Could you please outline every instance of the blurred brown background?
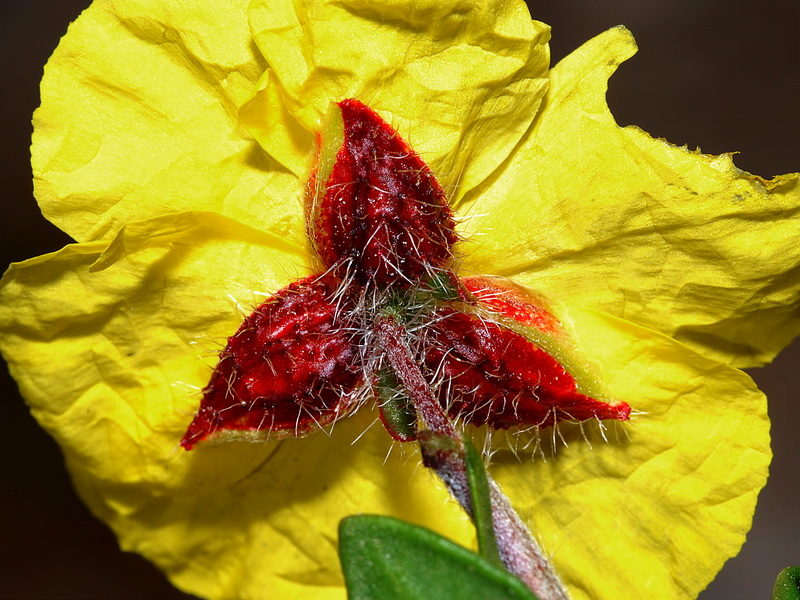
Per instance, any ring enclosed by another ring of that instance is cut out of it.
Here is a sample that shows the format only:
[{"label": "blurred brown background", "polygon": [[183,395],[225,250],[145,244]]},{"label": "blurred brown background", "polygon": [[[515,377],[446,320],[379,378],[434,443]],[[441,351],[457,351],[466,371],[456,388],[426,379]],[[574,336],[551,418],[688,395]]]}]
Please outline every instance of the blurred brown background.
[{"label": "blurred brown background", "polygon": [[[635,124],[654,135],[710,153],[741,151],[735,162],[741,168],[766,177],[800,169],[800,0],[640,0],[529,0],[534,17],[553,25],[553,63],[590,37],[616,24],[626,24],[637,37],[641,51],[612,78],[609,102],[619,124]],[[0,493],[0,599],[190,599],[170,586],[163,576],[139,556],[121,553],[108,529],[92,517],[74,495],[57,446],[33,421],[4,368],[0,367],[3,415],[0,452],[3,482]],[[42,218],[33,200],[29,161],[30,115],[38,103],[38,84],[44,64],[68,26],[90,0],[0,0],[1,167],[0,266],[56,249],[70,240]],[[701,596],[702,600],[767,600],[777,572],[785,565],[800,564],[800,519],[798,473],[800,443],[795,436],[800,420],[797,386],[800,343],[796,343],[771,366],[751,373],[771,400],[775,458],[769,484],[761,496],[753,528],[741,554],[728,563],[716,581]]]}]

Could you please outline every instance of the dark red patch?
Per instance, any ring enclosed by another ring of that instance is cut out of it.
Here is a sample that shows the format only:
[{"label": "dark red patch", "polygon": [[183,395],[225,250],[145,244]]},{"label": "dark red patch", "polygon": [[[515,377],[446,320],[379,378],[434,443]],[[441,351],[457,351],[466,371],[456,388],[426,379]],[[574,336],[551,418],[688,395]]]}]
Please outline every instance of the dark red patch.
[{"label": "dark red patch", "polygon": [[552,357],[520,335],[496,324],[447,308],[437,310],[436,321],[427,329],[426,366],[446,379],[441,390],[440,403],[448,408],[449,415],[475,425],[487,424],[498,429],[519,425],[549,426],[558,421],[581,421],[591,419],[629,420],[630,408],[626,403],[610,404],[593,399],[577,392],[575,379]]},{"label": "dark red patch", "polygon": [[362,381],[362,372],[357,359],[357,340],[348,318],[352,296],[339,288],[341,281],[332,276],[300,280],[283,289],[248,316],[236,334],[229,338],[209,383],[204,390],[201,406],[181,442],[184,448],[189,449],[220,430],[268,431],[278,437],[304,434],[330,423],[349,412],[348,397]]},{"label": "dark red patch", "polygon": [[428,167],[383,119],[359,101],[350,99],[339,103],[344,123],[344,140],[316,212],[312,229],[315,248],[326,267],[341,265],[341,276],[346,270],[362,284],[383,287],[391,285],[410,286],[429,278],[432,273],[447,266],[452,256],[452,247],[456,240],[453,218],[444,193]]}]

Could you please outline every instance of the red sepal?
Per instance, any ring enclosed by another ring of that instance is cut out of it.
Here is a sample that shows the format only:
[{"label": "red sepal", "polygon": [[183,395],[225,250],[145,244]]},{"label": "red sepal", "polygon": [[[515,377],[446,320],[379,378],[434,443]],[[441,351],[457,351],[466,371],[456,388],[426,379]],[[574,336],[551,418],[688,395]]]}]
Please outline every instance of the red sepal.
[{"label": "red sepal", "polygon": [[555,359],[521,335],[490,321],[448,308],[437,310],[435,322],[428,328],[425,361],[427,367],[443,379],[440,401],[447,409],[450,416],[475,425],[487,424],[496,429],[503,429],[513,426],[549,426],[558,421],[581,421],[591,419],[629,420],[630,408],[626,403],[611,404],[588,397],[577,390],[576,381]]},{"label": "red sepal", "polygon": [[318,173],[312,173],[309,193],[317,195],[309,201],[313,206],[310,231],[314,247],[326,268],[338,265],[342,276],[346,272],[363,285],[374,285],[378,287],[416,285],[447,265],[452,257],[452,247],[456,240],[453,218],[444,193],[429,168],[400,137],[394,129],[372,110],[357,100],[349,99],[339,103],[343,125],[343,143],[337,154],[329,177],[321,189],[316,189]]},{"label": "red sepal", "polygon": [[358,360],[357,340],[349,320],[352,300],[346,289],[340,290],[341,281],[333,275],[296,281],[259,306],[228,341],[208,385],[204,390],[200,408],[180,444],[189,450],[199,442],[210,437],[247,437],[244,432],[276,437],[299,436],[318,429],[351,412],[353,394],[362,382],[363,375]]}]

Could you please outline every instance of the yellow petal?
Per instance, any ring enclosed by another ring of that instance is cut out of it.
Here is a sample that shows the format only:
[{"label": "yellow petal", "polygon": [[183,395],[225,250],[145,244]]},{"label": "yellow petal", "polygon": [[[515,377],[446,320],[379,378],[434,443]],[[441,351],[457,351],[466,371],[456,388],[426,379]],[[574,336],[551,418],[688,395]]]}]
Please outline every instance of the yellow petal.
[{"label": "yellow petal", "polygon": [[301,178],[307,173],[309,155],[313,154],[312,137],[331,102],[353,97],[371,106],[401,132],[456,197],[482,180],[503,161],[531,123],[544,93],[549,57],[549,27],[531,20],[524,2],[513,0],[470,3],[436,0],[413,2],[349,0],[345,2],[301,2],[257,0],[251,3],[250,19],[255,41],[269,64],[252,101],[242,109],[242,119],[267,151]]},{"label": "yellow petal", "polygon": [[[222,343],[241,324],[241,313],[302,272],[305,257],[288,251],[270,236],[214,214],[190,214],[129,224],[108,248],[100,242],[70,246],[57,253],[12,266],[0,287],[0,347],[36,417],[61,445],[79,493],[94,513],[113,527],[124,549],[140,552],[161,567],[182,588],[207,598],[345,598],[336,547],[338,521],[345,516],[365,511],[393,515],[428,526],[467,544],[473,527],[429,473],[418,467],[419,459],[396,447],[384,465],[393,442],[368,410],[337,425],[331,437],[322,432],[306,439],[255,444],[237,442],[184,452],[178,444],[193,415]],[[351,443],[373,425],[355,446]]]},{"label": "yellow petal", "polygon": [[561,426],[561,432],[570,446],[558,448],[553,458],[522,466],[515,457],[496,454],[493,472],[519,512],[529,517],[541,543],[552,555],[558,571],[569,587],[574,600],[617,600],[647,598],[693,599],[711,580],[726,559],[737,553],[751,524],[758,492],[765,485],[770,456],[766,400],[746,374],[707,358],[657,332],[598,312],[570,310],[580,348],[601,363],[610,393],[642,412],[628,424],[609,423],[608,442],[603,441],[597,426],[583,426],[591,448],[576,427]]},{"label": "yellow petal", "polygon": [[266,156],[238,122],[238,107],[249,95],[266,65],[254,49],[246,20],[247,0],[168,3],[145,0],[118,1],[98,0],[73,24],[46,67],[41,87],[42,105],[35,114],[32,152],[36,195],[45,216],[80,242],[109,238],[121,224],[168,212],[196,209],[220,212],[258,227],[297,236],[301,205],[292,202],[299,194],[296,178]]},{"label": "yellow petal", "polygon": [[635,52],[635,44],[628,30],[617,28],[602,34],[565,59],[550,73],[551,85],[533,130],[499,176],[471,195],[468,211],[479,216],[469,222],[470,231],[487,234],[474,237],[475,244],[465,248],[467,270],[502,274],[572,304],[592,306],[664,332],[717,359],[742,367],[765,363],[800,333],[800,243],[800,186],[797,175],[785,175],[769,182],[736,169],[730,156],[708,156],[656,140],[634,127],[618,128],[605,103],[606,81],[619,64]]},{"label": "yellow petal", "polygon": [[[251,272],[261,280],[281,262],[292,260],[297,264],[305,264],[310,258],[305,245],[298,245],[271,231],[258,230],[233,219],[211,212],[194,211],[186,213],[171,213],[136,222],[128,223],[122,226],[94,263],[89,268],[90,273],[108,268],[121,259],[131,254],[150,248],[163,247],[169,245],[184,246],[194,244],[205,244],[216,239],[233,239],[240,242],[271,247],[278,251],[275,256],[269,256],[271,263],[263,265],[257,264],[244,264],[237,267],[237,271]],[[201,285],[206,283],[199,277],[196,284]],[[281,256],[281,252],[287,254],[296,256]]]}]

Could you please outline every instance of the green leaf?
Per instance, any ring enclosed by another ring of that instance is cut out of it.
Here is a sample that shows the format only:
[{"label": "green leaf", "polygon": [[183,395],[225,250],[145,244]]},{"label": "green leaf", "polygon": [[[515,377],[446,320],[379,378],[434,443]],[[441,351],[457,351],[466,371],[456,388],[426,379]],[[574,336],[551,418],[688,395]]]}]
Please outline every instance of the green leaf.
[{"label": "green leaf", "polygon": [[469,440],[464,440],[466,467],[472,505],[472,518],[476,531],[480,555],[489,562],[499,567],[503,567],[502,561],[499,554],[495,537],[490,494],[484,463],[480,454]]},{"label": "green leaf", "polygon": [[773,591],[772,600],[800,600],[800,566],[795,566],[784,568],[777,577]]},{"label": "green leaf", "polygon": [[523,582],[506,571],[491,564],[480,556],[427,529],[389,517],[368,515],[345,518],[340,525],[340,556],[347,585],[349,600],[429,600],[440,598],[451,600],[537,600]]}]

